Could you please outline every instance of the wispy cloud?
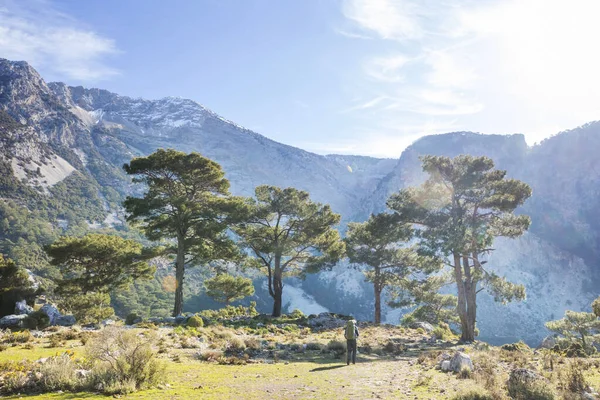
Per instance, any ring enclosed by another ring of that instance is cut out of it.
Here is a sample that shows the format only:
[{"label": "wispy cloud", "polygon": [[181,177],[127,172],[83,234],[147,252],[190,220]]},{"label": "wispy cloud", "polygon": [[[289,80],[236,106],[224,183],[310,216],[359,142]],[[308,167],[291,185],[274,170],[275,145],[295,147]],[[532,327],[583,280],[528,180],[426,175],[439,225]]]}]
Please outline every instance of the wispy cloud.
[{"label": "wispy cloud", "polygon": [[401,54],[399,55],[395,55],[384,57],[376,57],[368,61],[365,66],[365,71],[368,76],[377,81],[388,82],[402,82],[405,78],[402,69],[411,59]]},{"label": "wispy cloud", "polygon": [[362,95],[345,109],[360,112],[361,125],[357,129],[378,129],[381,134],[391,136],[398,133],[383,130],[380,121],[390,121],[415,127],[432,122],[444,132],[457,129],[496,133],[524,132],[530,144],[561,130],[600,118],[600,57],[595,50],[600,27],[596,20],[600,12],[600,3],[596,0],[575,0],[568,2],[540,0],[461,0],[457,1],[399,0],[345,0],[341,10],[349,26],[346,31],[369,36],[380,43],[363,61],[363,79],[354,77],[356,91]]},{"label": "wispy cloud", "polygon": [[417,20],[420,7],[416,7],[414,3],[401,0],[348,0],[343,5],[343,12],[346,17],[356,23],[358,29],[385,39],[410,39],[419,37],[423,34],[422,29]]},{"label": "wispy cloud", "polygon": [[77,21],[65,14],[56,11],[48,1],[40,0],[33,0],[26,2],[16,2],[8,0],[0,1],[0,56],[14,60],[25,60],[55,78],[86,82],[102,80],[118,74],[120,72],[107,64],[107,58],[119,53],[114,40],[105,37],[83,26]]}]

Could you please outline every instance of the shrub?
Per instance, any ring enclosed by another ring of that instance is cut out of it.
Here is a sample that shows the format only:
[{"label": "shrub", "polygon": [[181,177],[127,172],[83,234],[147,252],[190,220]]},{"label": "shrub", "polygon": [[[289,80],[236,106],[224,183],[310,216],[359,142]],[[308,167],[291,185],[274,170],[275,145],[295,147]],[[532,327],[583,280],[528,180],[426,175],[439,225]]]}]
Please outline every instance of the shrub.
[{"label": "shrub", "polygon": [[306,344],[306,350],[311,351],[320,351],[323,349],[323,345],[321,343],[315,342],[310,342]]},{"label": "shrub", "polygon": [[447,323],[443,322],[440,322],[434,329],[432,332],[433,336],[437,339],[447,341],[454,339],[455,337],[454,333],[451,331],[450,327]]},{"label": "shrub", "polygon": [[43,329],[47,328],[50,324],[50,320],[47,314],[43,312],[38,310],[31,313],[23,320],[23,324],[25,328],[30,329]]},{"label": "shrub", "polygon": [[223,357],[223,352],[220,350],[207,350],[199,354],[200,359],[204,361],[211,361],[215,362],[219,360],[219,359]]},{"label": "shrub", "polygon": [[79,339],[84,347],[88,342],[94,335],[93,333],[89,332],[80,332],[79,335]]},{"label": "shrub", "polygon": [[461,368],[462,369],[458,372],[457,377],[459,379],[468,379],[472,378],[472,370],[468,367],[465,366]]},{"label": "shrub", "polygon": [[25,331],[9,333],[3,336],[3,342],[12,344],[13,343],[27,343],[33,341],[34,339],[33,335],[31,334],[29,330],[25,330]]},{"label": "shrub", "polygon": [[84,385],[83,381],[77,377],[76,369],[78,369],[78,367],[72,358],[72,355],[68,353],[64,353],[63,355],[49,358],[45,363],[41,364],[39,368],[40,378],[39,383],[40,389],[44,392],[56,391],[60,390],[69,391],[79,389]]},{"label": "shrub", "polygon": [[477,381],[483,383],[483,385],[486,389],[491,390],[496,389],[497,385],[497,380],[496,367],[498,364],[497,360],[491,357],[489,353],[480,353],[478,357],[473,360],[475,367],[475,377]]},{"label": "shrub", "polygon": [[50,348],[52,348],[61,347],[64,343],[62,335],[60,333],[56,333],[50,336],[50,340],[48,346]]},{"label": "shrub", "polygon": [[301,310],[297,309],[295,309],[289,316],[294,319],[299,319],[305,317],[305,315]]},{"label": "shrub", "polygon": [[362,353],[366,354],[370,354],[374,351],[373,350],[370,344],[367,343],[363,346],[357,349]]},{"label": "shrub", "polygon": [[192,327],[196,328],[200,327],[204,327],[204,321],[201,316],[195,315],[188,319],[186,324],[188,327]]},{"label": "shrub", "polygon": [[8,349],[8,346],[5,344],[0,344],[0,352],[2,352]]},{"label": "shrub", "polygon": [[226,352],[229,353],[238,353],[243,352],[246,348],[246,346],[243,340],[237,337],[233,337],[227,342],[226,347]]},{"label": "shrub", "polygon": [[572,393],[584,393],[588,389],[589,385],[584,376],[583,371],[580,364],[575,362],[571,362],[569,367],[566,373],[566,383],[565,387]]},{"label": "shrub", "polygon": [[253,317],[259,314],[256,310],[256,302],[252,301],[249,307],[237,306],[227,306],[218,310],[205,310],[199,313],[200,316],[206,319],[213,320],[218,320],[229,319],[237,317]]},{"label": "shrub", "polygon": [[520,351],[522,352],[531,350],[529,346],[522,341],[518,341],[520,342],[509,344],[505,344],[501,346],[501,349],[507,351]]},{"label": "shrub", "polygon": [[139,315],[135,313],[131,313],[129,314],[128,314],[125,320],[125,324],[128,325],[133,325],[142,321],[141,317],[137,316]]},{"label": "shrub", "polygon": [[131,378],[121,381],[112,381],[108,384],[102,388],[103,394],[116,396],[117,395],[126,395],[135,392],[137,388],[136,380]]},{"label": "shrub", "polygon": [[136,390],[154,386],[164,381],[165,377],[165,366],[158,361],[152,347],[154,340],[153,331],[144,336],[138,336],[134,332],[112,327],[107,327],[95,338],[86,345],[87,358],[93,360],[91,379],[93,386],[102,390],[131,389],[134,381]]},{"label": "shrub", "polygon": [[578,342],[573,342],[568,346],[566,350],[565,355],[570,358],[577,357],[584,357],[588,356],[582,344]]},{"label": "shrub", "polygon": [[261,341],[255,338],[249,338],[244,340],[244,343],[247,349],[250,350],[254,351],[258,351],[262,349],[262,346]]},{"label": "shrub", "polygon": [[79,332],[74,331],[76,330],[69,329],[64,331],[60,334],[63,339],[64,340],[68,341],[69,340],[74,340],[79,338]]},{"label": "shrub", "polygon": [[73,352],[66,352],[63,354],[48,358],[43,363],[24,361],[19,363],[13,362],[0,363],[0,372],[3,376],[0,380],[0,393],[10,394],[13,393],[42,393],[62,390],[73,391],[86,389],[86,381],[83,375],[78,376],[77,369],[81,368],[73,359]]},{"label": "shrub", "polygon": [[554,393],[545,380],[536,376],[530,376],[534,373],[524,370],[520,370],[525,372],[521,374],[512,373],[507,383],[508,395],[515,400],[554,400],[556,397]]},{"label": "shrub", "polygon": [[196,348],[200,347],[200,345],[196,338],[188,337],[181,337],[180,341],[182,349],[187,349]]},{"label": "shrub", "polygon": [[388,341],[384,347],[385,348],[383,348],[385,352],[390,354],[397,355],[401,354],[406,351],[406,349],[405,345],[397,343],[395,343],[392,341]]},{"label": "shrub", "polygon": [[336,353],[338,355],[340,355],[346,352],[346,343],[336,340],[331,340],[327,345],[327,349],[328,351]]}]

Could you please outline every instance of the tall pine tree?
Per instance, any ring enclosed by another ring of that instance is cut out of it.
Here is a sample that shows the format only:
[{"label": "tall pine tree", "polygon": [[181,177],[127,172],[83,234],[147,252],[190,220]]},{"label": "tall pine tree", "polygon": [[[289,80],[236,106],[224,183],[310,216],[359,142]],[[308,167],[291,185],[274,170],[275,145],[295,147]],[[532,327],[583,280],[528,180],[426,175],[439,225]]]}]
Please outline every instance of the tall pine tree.
[{"label": "tall pine tree", "polygon": [[134,176],[134,182],[146,184],[147,190],[142,197],[128,197],[124,203],[129,221],[139,223],[147,237],[151,240],[170,239],[175,241],[175,245],[167,249],[177,257],[175,263],[176,275],[175,303],[173,310],[173,316],[181,314],[183,310],[183,287],[186,264],[206,264],[212,261],[237,259],[240,255],[237,247],[227,234],[228,227],[243,215],[246,209],[244,200],[229,195],[229,184],[219,164],[196,153],[188,154],[170,149],[161,149],[146,157],[136,158],[124,166],[124,170],[129,174]]},{"label": "tall pine tree", "polygon": [[506,178],[506,171],[494,169],[494,162],[486,157],[475,157],[462,155],[453,159],[439,156],[422,156],[423,170],[429,174],[428,180],[421,187],[405,189],[391,196],[387,204],[403,222],[415,224],[422,247],[431,253],[447,259],[457,288],[457,309],[461,324],[462,341],[473,341],[475,337],[477,306],[477,294],[486,288],[500,303],[525,298],[524,286],[514,284],[484,267],[482,256],[492,251],[492,243],[496,237],[516,238],[529,228],[530,218],[524,215],[515,215],[513,211],[531,196],[531,187],[518,180]]}]

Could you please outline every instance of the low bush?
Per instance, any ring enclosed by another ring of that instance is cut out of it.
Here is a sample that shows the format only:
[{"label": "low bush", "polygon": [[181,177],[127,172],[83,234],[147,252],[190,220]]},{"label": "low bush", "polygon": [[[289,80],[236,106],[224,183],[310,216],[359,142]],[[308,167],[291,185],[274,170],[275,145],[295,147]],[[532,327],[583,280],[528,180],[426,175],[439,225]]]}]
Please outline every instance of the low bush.
[{"label": "low bush", "polygon": [[383,348],[384,351],[389,354],[395,355],[399,355],[405,352],[407,347],[403,344],[399,343],[395,343],[392,341],[388,341],[384,347]]},{"label": "low bush", "polygon": [[226,353],[233,354],[240,353],[246,350],[246,346],[243,340],[237,337],[231,337],[233,338],[229,339],[225,347],[226,351]]},{"label": "low bush", "polygon": [[49,358],[46,362],[41,364],[39,368],[39,380],[38,385],[43,392],[56,391],[60,390],[69,391],[82,389],[85,384],[84,380],[78,376],[76,371],[79,367],[73,359],[72,353],[65,353],[59,356]]},{"label": "low bush", "polygon": [[552,400],[556,399],[555,393],[544,379],[533,377],[528,374],[520,374],[522,375],[512,374],[507,383],[508,395],[515,400]]},{"label": "low bush", "polygon": [[255,338],[248,338],[244,340],[244,343],[247,349],[253,351],[258,351],[262,349],[262,345],[261,341]]},{"label": "low bush", "polygon": [[306,344],[306,350],[311,351],[320,351],[323,349],[323,345],[321,343],[317,342],[310,342]]},{"label": "low bush", "polygon": [[338,355],[340,355],[346,352],[346,343],[336,340],[331,340],[327,345],[327,349],[328,351],[336,353]]},{"label": "low bush", "polygon": [[64,344],[63,336],[59,333],[55,333],[49,337],[49,341],[48,346],[50,348],[55,348],[63,346]]},{"label": "low bush", "polygon": [[113,327],[106,327],[97,337],[90,341],[86,347],[86,355],[88,359],[93,360],[91,379],[93,387],[104,392],[109,390],[112,394],[128,392],[133,386],[137,389],[149,388],[165,381],[165,366],[157,359],[157,355],[152,348],[154,341],[154,332],[149,332],[145,335],[138,335],[134,332]]},{"label": "low bush", "polygon": [[131,313],[129,314],[128,314],[125,320],[125,324],[128,325],[133,325],[142,321],[142,318],[138,316],[139,315],[135,313]]},{"label": "low bush", "polygon": [[2,336],[2,342],[10,344],[19,343],[25,343],[33,341],[34,339],[33,335],[31,334],[29,330],[26,330],[18,332],[10,332]]},{"label": "low bush", "polygon": [[31,313],[23,320],[23,326],[28,329],[33,329],[31,330],[39,329],[39,330],[47,328],[50,324],[50,319],[47,314],[43,312],[38,310]]},{"label": "low bush", "polygon": [[207,350],[199,354],[199,358],[203,361],[212,362],[217,362],[220,358],[224,356],[223,352],[220,350],[215,350]]},{"label": "low bush", "polygon": [[589,385],[585,378],[583,373],[583,369],[581,364],[576,362],[571,362],[568,367],[564,376],[565,381],[562,386],[572,393],[577,393],[581,394],[587,391]]},{"label": "low bush", "polygon": [[585,357],[588,355],[585,350],[582,344],[578,342],[572,342],[566,349],[565,353],[566,357],[572,358],[577,357]]},{"label": "low bush", "polygon": [[197,328],[200,327],[204,327],[204,321],[201,316],[195,315],[193,316],[191,316],[187,321],[186,325],[189,327]]},{"label": "low bush", "polygon": [[305,314],[300,310],[296,309],[291,313],[290,312],[289,316],[294,319],[299,319],[305,317]]},{"label": "low bush", "polygon": [[518,343],[505,344],[501,346],[501,349],[505,351],[522,351],[520,352],[530,351],[531,349],[529,346],[522,341],[516,342]]},{"label": "low bush", "polygon": [[0,394],[29,393],[43,393],[57,391],[78,391],[87,389],[87,381],[84,375],[80,375],[76,372],[82,367],[73,358],[74,353],[70,352],[66,352],[61,355],[50,357],[41,362],[37,362],[23,361],[19,363],[13,362],[7,362],[0,364]]},{"label": "low bush", "polygon": [[451,330],[449,325],[445,322],[441,322],[433,329],[432,334],[435,338],[440,340],[447,341],[453,340],[456,336],[454,334]]},{"label": "low bush", "polygon": [[203,318],[211,320],[219,320],[230,319],[238,317],[253,317],[258,315],[258,312],[256,310],[256,302],[252,301],[248,307],[241,306],[227,306],[218,310],[204,310],[198,314]]}]

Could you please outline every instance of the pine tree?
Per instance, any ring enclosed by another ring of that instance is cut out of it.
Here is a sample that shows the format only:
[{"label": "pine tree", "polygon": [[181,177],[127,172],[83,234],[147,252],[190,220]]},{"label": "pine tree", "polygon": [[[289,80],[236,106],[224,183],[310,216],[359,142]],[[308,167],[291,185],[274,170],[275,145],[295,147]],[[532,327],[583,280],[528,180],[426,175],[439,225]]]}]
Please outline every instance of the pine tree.
[{"label": "pine tree", "polygon": [[469,342],[475,339],[477,294],[486,288],[498,302],[507,302],[526,298],[524,286],[511,283],[484,267],[485,262],[480,258],[490,252],[494,238],[502,236],[512,238],[518,237],[529,227],[530,219],[524,215],[515,215],[513,211],[531,196],[531,187],[518,180],[506,178],[506,171],[494,169],[494,162],[486,157],[475,157],[462,155],[452,159],[447,157],[431,156],[422,156],[423,170],[429,174],[428,180],[418,188],[404,189],[390,197],[387,204],[390,209],[397,213],[402,222],[414,224],[418,227],[417,234],[421,246],[432,254],[447,259],[457,290],[457,309],[461,324],[461,340]]},{"label": "pine tree", "polygon": [[239,300],[254,294],[255,290],[251,279],[239,276],[237,277],[226,273],[222,273],[205,281],[204,283],[207,290],[207,295],[216,301],[228,305],[233,301]]},{"label": "pine tree", "polygon": [[174,239],[176,243],[169,251],[176,256],[175,266],[176,283],[175,300],[173,315],[180,315],[183,310],[183,290],[185,265],[201,265],[217,260],[232,260],[240,258],[240,254],[236,245],[227,235],[228,227],[243,215],[246,208],[243,200],[229,196],[229,184],[219,164],[196,153],[188,154],[170,149],[166,150],[161,149],[146,157],[136,158],[124,166],[124,170],[129,174],[134,176],[134,182],[146,184],[147,190],[142,197],[129,197],[123,202],[128,215],[128,221],[139,223],[149,240]]},{"label": "pine tree", "polygon": [[66,296],[80,294],[85,295],[89,293],[106,293],[117,288],[127,288],[135,279],[149,279],[154,276],[155,269],[148,264],[148,259],[155,255],[152,249],[144,249],[141,244],[133,240],[111,235],[97,234],[89,234],[82,237],[64,236],[45,248],[51,263],[60,270],[62,277],[56,281],[57,285],[56,292]]},{"label": "pine tree", "polygon": [[38,292],[33,286],[26,271],[15,264],[11,259],[6,258],[0,253],[0,317],[6,315],[13,314],[15,309],[16,302],[24,300],[31,304]]},{"label": "pine tree", "polygon": [[388,287],[392,287],[394,291],[406,291],[409,287],[409,277],[416,271],[421,271],[436,267],[435,259],[419,256],[415,247],[408,247],[407,242],[413,237],[413,230],[410,224],[401,223],[397,215],[393,214],[381,213],[370,217],[368,221],[361,223],[348,223],[348,231],[345,239],[347,255],[351,263],[361,266],[367,281],[373,284],[375,300],[374,322],[379,325],[381,321],[381,299],[383,291]]},{"label": "pine tree", "polygon": [[267,275],[268,289],[274,303],[272,315],[277,318],[282,313],[283,278],[293,276],[302,277],[308,273],[316,272],[325,267],[333,266],[344,253],[344,244],[341,240],[338,232],[334,227],[340,222],[340,215],[333,213],[330,206],[317,203],[310,200],[308,193],[292,188],[281,189],[276,186],[258,186],[255,191],[256,199],[252,207],[251,217],[236,230],[241,239],[241,243],[253,254],[252,265]]}]

